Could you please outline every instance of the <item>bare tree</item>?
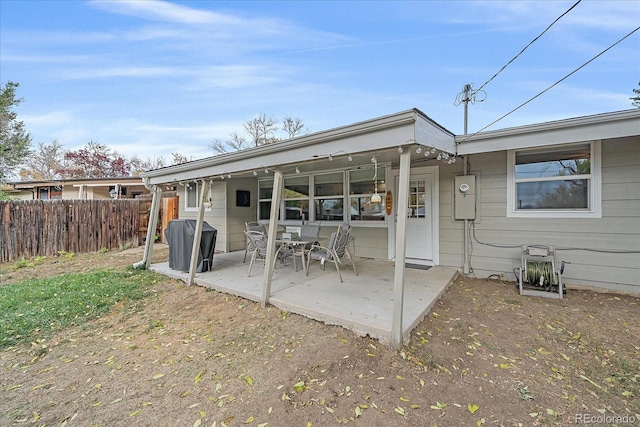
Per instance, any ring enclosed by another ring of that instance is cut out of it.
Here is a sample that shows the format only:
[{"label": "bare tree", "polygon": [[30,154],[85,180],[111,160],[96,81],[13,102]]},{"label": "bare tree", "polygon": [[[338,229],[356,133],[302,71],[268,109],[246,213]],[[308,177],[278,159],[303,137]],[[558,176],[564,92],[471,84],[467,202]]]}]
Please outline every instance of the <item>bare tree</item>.
[{"label": "bare tree", "polygon": [[300,118],[293,118],[287,115],[283,120],[282,126],[282,130],[284,130],[288,135],[289,139],[290,139],[308,132],[305,126]]},{"label": "bare tree", "polygon": [[135,176],[139,176],[141,172],[157,169],[167,166],[167,162],[163,156],[153,157],[148,156],[146,160],[143,160],[135,156],[130,159],[132,175]]},{"label": "bare tree", "polygon": [[[630,98],[632,102],[632,105],[638,108],[640,108],[640,87],[638,89],[633,89],[633,92],[636,96]],[[640,86],[640,82],[639,81],[639,86]]]},{"label": "bare tree", "polygon": [[245,149],[251,147],[247,142],[246,138],[242,136],[235,132],[229,134],[231,139],[226,141],[218,139],[214,140],[214,141],[210,146],[215,152],[220,153],[226,153],[230,151],[237,151]]},{"label": "bare tree", "polygon": [[278,141],[278,139],[274,136],[274,132],[278,130],[276,119],[263,113],[262,113],[257,117],[244,123],[244,128],[251,138],[251,141],[255,147],[266,144]]},{"label": "bare tree", "polygon": [[173,153],[172,154],[172,165],[175,165],[189,162],[189,161],[193,160],[193,157],[189,158],[179,153],[175,152]]},{"label": "bare tree", "polygon": [[39,143],[38,149],[33,151],[23,162],[22,167],[19,173],[21,180],[26,181],[35,181],[59,179],[62,177],[59,171],[65,168],[63,145],[56,140],[49,144]]},{"label": "bare tree", "polygon": [[277,142],[281,140],[276,134],[277,130],[282,130],[287,134],[289,139],[303,134],[309,132],[301,119],[288,116],[285,117],[282,123],[282,128],[278,127],[276,119],[261,112],[256,118],[249,120],[243,124],[244,129],[249,137],[242,136],[236,132],[230,133],[230,140],[215,139],[213,143],[208,146],[218,153],[226,153],[232,151],[239,151],[247,148],[260,146]]}]

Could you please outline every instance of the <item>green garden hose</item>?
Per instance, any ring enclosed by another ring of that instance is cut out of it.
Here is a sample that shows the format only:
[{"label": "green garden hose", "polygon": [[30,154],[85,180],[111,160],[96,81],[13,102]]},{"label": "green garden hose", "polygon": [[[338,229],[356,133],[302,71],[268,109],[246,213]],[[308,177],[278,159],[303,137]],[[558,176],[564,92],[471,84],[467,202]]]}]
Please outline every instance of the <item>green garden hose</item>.
[{"label": "green garden hose", "polygon": [[553,266],[551,262],[526,260],[526,280],[533,285],[543,287],[547,290],[551,289],[553,273]]}]

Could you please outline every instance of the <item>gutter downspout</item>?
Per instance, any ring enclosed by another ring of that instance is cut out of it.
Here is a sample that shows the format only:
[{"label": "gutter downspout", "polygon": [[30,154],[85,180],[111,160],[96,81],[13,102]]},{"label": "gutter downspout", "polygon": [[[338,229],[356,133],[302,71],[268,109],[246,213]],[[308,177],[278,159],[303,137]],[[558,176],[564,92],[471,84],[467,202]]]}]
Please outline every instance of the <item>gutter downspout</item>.
[{"label": "gutter downspout", "polygon": [[[464,239],[463,258],[464,256],[463,263],[463,274],[467,276],[470,272],[469,259],[468,249],[469,245],[469,241],[468,237],[469,233],[469,220],[464,218]],[[467,156],[463,156],[464,168],[463,166],[465,176],[468,175],[468,169]]]}]

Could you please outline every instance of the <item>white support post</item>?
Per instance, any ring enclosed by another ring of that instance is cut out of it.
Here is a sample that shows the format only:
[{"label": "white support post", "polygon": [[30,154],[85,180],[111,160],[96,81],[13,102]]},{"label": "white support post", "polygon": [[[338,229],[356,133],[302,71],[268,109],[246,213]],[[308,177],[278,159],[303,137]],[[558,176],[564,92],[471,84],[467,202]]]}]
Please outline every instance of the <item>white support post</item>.
[{"label": "white support post", "polygon": [[198,262],[198,258],[201,240],[204,218],[205,203],[208,202],[208,197],[210,185],[210,181],[205,179],[206,180],[202,180],[202,189],[200,195],[200,202],[195,231],[190,262],[189,275],[187,285],[193,285]]},{"label": "white support post", "polygon": [[147,231],[143,260],[132,265],[136,268],[142,267],[147,268],[150,266],[155,238],[155,230],[156,230],[161,202],[162,190],[162,186],[154,186],[152,192],[153,193],[152,202],[149,215],[149,221]]},{"label": "white support post", "polygon": [[79,186],[78,193],[78,199],[84,199],[83,195],[85,186],[84,184],[80,184]]},{"label": "white support post", "polygon": [[406,248],[406,229],[408,204],[411,150],[405,150],[400,156],[399,183],[397,210],[396,242],[395,261],[394,284],[394,296],[392,326],[392,343],[394,347],[398,348],[402,346],[403,342],[403,327],[402,323],[403,315],[404,287],[405,264]]},{"label": "white support post", "polygon": [[283,176],[281,171],[275,170],[272,194],[270,217],[268,230],[267,251],[265,263],[264,273],[263,292],[261,305],[264,309],[269,300],[271,289],[271,284],[273,272],[275,265],[275,254],[276,250],[275,245],[279,214],[280,203],[282,194],[283,182]]}]

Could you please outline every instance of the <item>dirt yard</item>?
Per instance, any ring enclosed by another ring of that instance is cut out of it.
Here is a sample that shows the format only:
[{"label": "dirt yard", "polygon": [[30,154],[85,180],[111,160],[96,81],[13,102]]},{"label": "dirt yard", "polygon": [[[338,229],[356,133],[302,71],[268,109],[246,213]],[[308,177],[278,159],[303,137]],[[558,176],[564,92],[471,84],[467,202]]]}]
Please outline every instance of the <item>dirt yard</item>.
[{"label": "dirt yard", "polygon": [[[598,422],[602,425],[640,425],[640,299],[629,296],[570,290],[563,301],[519,296],[513,283],[462,278],[454,282],[430,315],[417,326],[408,345],[399,351],[344,330],[272,308],[262,309],[259,304],[161,277],[150,285],[151,296],[136,305],[117,305],[109,315],[29,346],[8,348],[0,353],[0,425],[54,426],[330,426],[341,424],[372,426],[539,426]],[[47,259],[23,268],[1,265],[4,286],[21,279],[106,266],[120,268],[141,259],[140,250]],[[166,249],[155,251],[154,259],[166,259]]]}]

